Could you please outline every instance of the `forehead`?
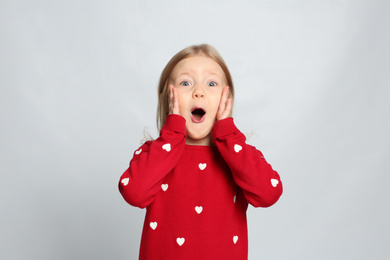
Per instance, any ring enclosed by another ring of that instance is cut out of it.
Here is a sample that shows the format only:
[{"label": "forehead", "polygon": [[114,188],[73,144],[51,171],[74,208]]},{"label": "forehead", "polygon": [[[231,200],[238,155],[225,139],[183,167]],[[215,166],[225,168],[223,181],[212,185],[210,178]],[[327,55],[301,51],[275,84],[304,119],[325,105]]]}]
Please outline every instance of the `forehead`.
[{"label": "forehead", "polygon": [[199,55],[186,58],[177,63],[172,72],[171,75],[174,78],[183,74],[213,74],[225,79],[225,75],[220,65],[215,61],[211,58],[203,55]]}]

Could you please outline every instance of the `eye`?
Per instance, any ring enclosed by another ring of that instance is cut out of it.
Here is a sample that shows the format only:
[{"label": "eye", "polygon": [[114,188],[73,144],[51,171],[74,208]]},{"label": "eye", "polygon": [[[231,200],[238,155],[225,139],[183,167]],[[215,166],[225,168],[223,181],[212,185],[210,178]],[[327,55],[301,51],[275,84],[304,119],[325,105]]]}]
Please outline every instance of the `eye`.
[{"label": "eye", "polygon": [[208,86],[217,86],[217,83],[213,81],[212,81],[208,83]]},{"label": "eye", "polygon": [[188,81],[184,81],[180,83],[180,85],[185,86],[190,86],[190,83]]}]

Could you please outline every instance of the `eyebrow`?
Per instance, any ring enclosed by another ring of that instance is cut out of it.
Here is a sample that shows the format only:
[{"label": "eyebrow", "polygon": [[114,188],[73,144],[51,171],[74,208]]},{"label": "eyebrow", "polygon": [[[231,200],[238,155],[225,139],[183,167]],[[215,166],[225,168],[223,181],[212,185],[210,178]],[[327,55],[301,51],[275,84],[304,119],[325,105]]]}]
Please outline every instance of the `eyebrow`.
[{"label": "eyebrow", "polygon": [[[216,73],[210,72],[206,72],[206,77],[210,76],[214,76],[218,77],[222,79],[224,79],[224,75],[222,75],[222,76]],[[176,78],[182,76],[192,76],[192,73],[190,72],[184,72],[182,73],[181,73],[177,75],[176,74]]]},{"label": "eyebrow", "polygon": [[183,73],[177,74],[176,77],[183,76],[183,75],[186,76],[192,76],[190,74],[192,73],[185,72]]}]

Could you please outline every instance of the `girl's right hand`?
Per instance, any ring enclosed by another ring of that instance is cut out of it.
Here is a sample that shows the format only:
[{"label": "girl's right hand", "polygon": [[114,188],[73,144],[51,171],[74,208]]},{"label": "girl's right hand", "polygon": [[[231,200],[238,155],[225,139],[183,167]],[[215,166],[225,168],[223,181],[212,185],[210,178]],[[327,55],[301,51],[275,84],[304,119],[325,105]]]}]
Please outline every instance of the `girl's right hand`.
[{"label": "girl's right hand", "polygon": [[173,114],[180,115],[179,102],[178,96],[178,92],[176,88],[172,85],[169,85],[169,114]]}]

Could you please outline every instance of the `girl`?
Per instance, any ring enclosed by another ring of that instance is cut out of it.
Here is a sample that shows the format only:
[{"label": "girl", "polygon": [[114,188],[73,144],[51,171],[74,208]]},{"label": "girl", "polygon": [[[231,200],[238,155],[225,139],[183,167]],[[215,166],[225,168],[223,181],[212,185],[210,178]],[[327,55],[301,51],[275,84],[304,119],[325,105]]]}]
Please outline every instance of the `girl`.
[{"label": "girl", "polygon": [[157,119],[160,130],[160,137],[153,141],[148,141],[135,151],[129,167],[120,178],[119,189],[124,199],[133,206],[147,208],[141,242],[139,259],[186,259],[232,259],[236,260],[247,259],[248,248],[246,211],[249,203],[255,207],[267,207],[273,205],[282,194],[282,184],[279,176],[266,161],[260,151],[245,143],[245,137],[236,127],[231,117],[234,92],[233,85],[229,70],[219,53],[211,46],[205,44],[188,47],[176,54],[168,63],[162,73],[158,90],[159,98]]}]

